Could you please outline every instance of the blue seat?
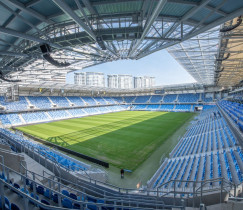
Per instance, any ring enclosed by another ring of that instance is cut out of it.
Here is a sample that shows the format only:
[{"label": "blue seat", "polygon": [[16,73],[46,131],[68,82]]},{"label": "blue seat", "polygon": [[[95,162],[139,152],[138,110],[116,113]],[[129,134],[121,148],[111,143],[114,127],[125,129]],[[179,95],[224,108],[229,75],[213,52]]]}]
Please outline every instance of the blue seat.
[{"label": "blue seat", "polygon": [[73,207],[72,202],[72,201],[66,198],[63,198],[62,202],[62,206],[65,208],[67,208],[71,209]]},{"label": "blue seat", "polygon": [[13,185],[16,189],[20,189],[20,186],[16,183],[13,184]]},{"label": "blue seat", "polygon": [[[4,204],[4,206],[6,210],[10,209],[11,206],[9,201],[7,197],[4,197],[5,206]],[[2,206],[1,199],[1,195],[0,198],[0,208]]]},{"label": "blue seat", "polygon": [[88,202],[91,202],[96,203],[98,201],[92,197],[88,196],[87,197]]},{"label": "blue seat", "polygon": [[30,189],[33,190],[33,183],[30,183]]},{"label": "blue seat", "polygon": [[[30,195],[31,197],[37,200],[39,200],[39,199],[38,195],[35,195],[35,197],[33,191]],[[31,200],[30,203],[34,204]]]},{"label": "blue seat", "polygon": [[3,172],[0,176],[0,178],[6,181],[7,180]]},{"label": "blue seat", "polygon": [[58,203],[58,195],[56,194],[54,194],[52,198],[52,200],[56,203]]},{"label": "blue seat", "polygon": [[76,203],[73,204],[73,209],[80,209],[80,204]]},{"label": "blue seat", "polygon": [[89,204],[87,205],[88,209],[93,210],[98,210],[97,206],[95,205]]},{"label": "blue seat", "polygon": [[42,186],[38,186],[36,190],[38,191],[36,192],[42,195],[44,195],[44,187]]},{"label": "blue seat", "polygon": [[[16,183],[14,183],[13,186],[17,189],[19,190],[20,188],[20,186]],[[12,190],[15,194],[16,192]]]},{"label": "blue seat", "polygon": [[11,206],[11,210],[20,210],[20,209],[16,204],[12,203]]},{"label": "blue seat", "polygon": [[70,193],[66,190],[62,190],[62,194],[69,197]]},{"label": "blue seat", "polygon": [[[102,208],[100,209],[105,210],[114,210],[114,208],[112,207],[108,207],[102,206]],[[125,210],[124,208],[123,210]]]},{"label": "blue seat", "polygon": [[[42,198],[41,203],[42,203],[46,205],[50,205],[51,204],[47,201],[43,199]],[[40,210],[47,210],[44,208],[40,207]]]},{"label": "blue seat", "polygon": [[[29,195],[29,191],[27,189],[21,188],[21,191],[26,194]],[[22,197],[22,196],[21,195],[21,197]]]},{"label": "blue seat", "polygon": [[46,189],[44,193],[44,196],[49,199],[51,199],[52,195],[52,192],[51,194],[49,189]]},{"label": "blue seat", "polygon": [[101,199],[97,200],[97,203],[105,203],[104,200],[99,200]]},{"label": "blue seat", "polygon": [[75,200],[77,200],[77,195],[72,193],[70,193],[69,197]]}]

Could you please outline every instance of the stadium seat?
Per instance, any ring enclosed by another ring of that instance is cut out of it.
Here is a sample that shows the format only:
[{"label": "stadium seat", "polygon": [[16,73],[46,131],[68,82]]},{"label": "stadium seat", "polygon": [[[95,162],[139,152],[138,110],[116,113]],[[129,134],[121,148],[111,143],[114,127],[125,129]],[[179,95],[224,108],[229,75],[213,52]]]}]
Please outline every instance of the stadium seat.
[{"label": "stadium seat", "polygon": [[20,210],[20,209],[16,204],[12,203],[11,204],[11,210]]},{"label": "stadium seat", "polygon": [[[42,198],[41,203],[42,203],[49,206],[51,204],[49,202],[43,199]],[[40,207],[40,210],[46,210],[46,208]]]}]

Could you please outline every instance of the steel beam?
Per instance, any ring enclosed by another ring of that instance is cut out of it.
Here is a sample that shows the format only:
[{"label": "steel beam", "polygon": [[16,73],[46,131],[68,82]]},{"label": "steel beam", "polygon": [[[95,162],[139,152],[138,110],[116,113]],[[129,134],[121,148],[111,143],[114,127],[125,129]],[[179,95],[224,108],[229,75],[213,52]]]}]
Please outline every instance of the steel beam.
[{"label": "steel beam", "polygon": [[12,36],[17,37],[28,40],[33,41],[39,43],[46,43],[53,47],[58,48],[62,48],[59,45],[55,44],[43,39],[36,37],[33,36],[28,34],[16,31],[17,30],[9,29],[5,28],[0,26],[0,33],[2,33],[7,34]]},{"label": "steel beam", "polygon": [[82,1],[85,6],[90,12],[92,15],[98,15],[98,14],[94,8],[91,4],[89,0],[82,0]]},{"label": "steel beam", "polygon": [[26,12],[27,13],[40,20],[43,22],[45,22],[49,24],[55,23],[51,20],[49,20],[44,16],[40,14],[34,10],[25,6],[24,4],[18,1],[14,0],[8,0],[8,4],[9,3],[21,10]]},{"label": "steel beam", "polygon": [[63,1],[61,0],[52,0],[55,4],[69,16],[79,25],[80,25],[87,34],[89,34],[92,39],[96,40],[96,37],[92,30],[87,26],[73,10]]},{"label": "steel beam", "polygon": [[10,8],[6,5],[1,2],[0,1],[0,5],[10,12],[14,15],[20,19],[25,23],[31,27],[32,28],[33,28],[38,32],[47,38],[50,38],[45,34],[39,29],[28,20],[24,18],[24,17],[20,15],[18,11],[16,12]]},{"label": "steel beam", "polygon": [[85,13],[85,12],[79,1],[80,0],[75,0],[75,2],[83,16],[84,16],[86,23],[89,25],[90,29],[94,30],[93,29],[93,28],[86,14]]},{"label": "steel beam", "polygon": [[207,16],[200,20],[198,24],[194,26],[192,30],[191,29],[189,33],[191,33],[195,30],[202,24],[205,22],[203,21],[205,21],[215,13],[215,11],[216,11],[223,6],[226,2],[226,0],[225,0],[219,4],[216,8],[213,8],[215,9],[211,11]]},{"label": "steel beam", "polygon": [[147,21],[144,29],[140,39],[137,41],[136,42],[133,47],[128,56],[131,56],[142,42],[149,31],[155,20],[158,16],[161,11],[167,2],[167,0],[160,0],[157,4],[155,9],[154,10],[152,14]]},{"label": "steel beam", "polygon": [[[207,5],[208,4],[210,0],[205,0],[201,2],[198,6],[193,8],[188,12],[176,23],[165,33],[163,37],[167,37],[171,35],[176,29],[181,24],[188,19],[193,15],[199,10],[203,7]],[[156,44],[156,41],[155,41],[151,43],[147,46],[145,48],[143,51],[145,51],[151,47],[155,44]]]},{"label": "steel beam", "polygon": [[17,14],[18,14],[22,11],[18,9],[14,12],[16,13],[16,14],[13,14],[6,20],[2,26],[3,27],[7,27],[16,17],[16,15]]},{"label": "steel beam", "polygon": [[29,55],[23,53],[19,53],[6,51],[0,51],[0,55],[10,56],[17,57],[29,57]]},{"label": "steel beam", "polygon": [[31,0],[31,1],[26,3],[25,6],[26,7],[30,7],[40,2],[42,0]]},{"label": "steel beam", "polygon": [[[243,14],[243,8],[240,8],[234,12],[224,17],[220,18],[212,23],[209,24],[197,30],[190,34],[185,35],[182,40],[183,41],[187,40],[195,36],[196,36],[201,33],[217,26],[234,18]],[[153,50],[144,52],[145,53],[141,53],[135,58],[138,59],[139,59],[145,56],[155,52],[166,48],[179,43],[181,42],[177,41],[176,42],[163,45]]]}]

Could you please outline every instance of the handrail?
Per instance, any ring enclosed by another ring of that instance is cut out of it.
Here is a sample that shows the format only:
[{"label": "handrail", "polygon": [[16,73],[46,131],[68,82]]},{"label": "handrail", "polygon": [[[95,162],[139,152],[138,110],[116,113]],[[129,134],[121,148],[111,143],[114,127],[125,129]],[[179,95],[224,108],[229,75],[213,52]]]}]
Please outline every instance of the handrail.
[{"label": "handrail", "polygon": [[[114,190],[118,191],[120,193],[123,191],[125,191],[127,195],[129,192],[130,191],[137,191],[137,189],[133,189],[121,188],[108,183],[105,183],[101,181],[93,179],[89,177],[89,182],[93,184],[98,185],[96,184],[104,185],[104,187],[109,187]],[[44,153],[48,155],[58,163],[56,163],[60,168],[59,164],[53,156],[51,156],[47,153]],[[148,195],[149,194],[152,192],[153,194],[157,192],[158,191],[146,191]],[[28,148],[29,150],[29,146],[28,144]],[[99,189],[100,191],[100,188],[96,188]],[[65,168],[64,166],[63,168]],[[166,184],[165,182],[164,184]]]},{"label": "handrail", "polygon": [[[93,181],[93,184],[96,184],[97,182],[101,184],[108,185],[110,187],[115,188],[119,191],[122,189],[120,188],[110,184],[106,183],[93,179],[92,178],[88,176],[89,178],[89,182],[92,183]],[[55,158],[47,153],[43,153],[45,154],[41,154],[48,159],[52,160],[54,163],[60,167],[61,167],[67,170],[68,169],[58,163],[56,159],[57,158]],[[32,146],[33,148],[33,146],[28,144],[25,142],[21,142],[21,146],[22,144],[24,148],[24,152],[26,153],[25,148],[29,150],[30,150],[30,146]],[[59,179],[60,177],[60,172],[58,168],[56,166],[57,171],[58,169]],[[2,133],[1,134],[6,137],[6,135]],[[78,174],[82,176],[84,175],[80,174]],[[39,148],[37,148],[38,150],[39,151]],[[33,152],[36,150],[31,151]],[[48,156],[51,158],[46,157]],[[86,178],[88,177],[83,176]],[[37,153],[40,154],[39,152]],[[131,189],[134,190],[136,189]],[[14,140],[15,142],[15,139]]]},{"label": "handrail", "polygon": [[[235,184],[229,181],[222,177],[218,177],[220,178],[211,179],[211,180],[200,181],[198,182],[202,184],[196,189],[196,192],[201,189],[203,188],[203,186],[209,183],[214,181],[215,182],[221,181],[220,182],[225,184],[229,184],[231,187],[231,189],[233,185],[235,188]],[[222,186],[224,186],[223,184]]]},{"label": "handrail", "polygon": [[3,149],[4,148],[0,148],[0,151],[2,151],[12,155],[18,156],[22,156],[22,154],[20,153],[16,153],[15,151]]},{"label": "handrail", "polygon": [[[163,188],[163,186],[168,185],[171,183],[173,183],[174,187],[174,189],[179,189],[176,187],[175,186],[176,181],[178,183],[188,183],[186,182],[190,183],[193,183],[194,186],[196,186],[196,184],[200,184],[200,187],[197,188],[196,191],[201,189],[201,186],[202,188],[204,183],[205,185],[212,182],[219,182],[219,181],[229,184],[229,186],[235,186],[235,184],[231,182],[230,182],[224,178],[223,177],[219,177],[217,178],[211,179],[204,181],[199,181],[183,180],[171,180],[164,183],[157,188],[158,193],[162,193],[164,191],[160,188]],[[191,193],[191,191],[189,190],[187,191],[184,192],[186,193]],[[213,187],[212,187],[209,189],[218,189]],[[173,188],[168,188],[171,189]],[[188,189],[190,189],[189,187]]]},{"label": "handrail", "polygon": [[51,174],[44,170],[43,171],[43,176],[44,178],[46,173],[48,175],[52,177],[53,177],[53,181],[56,177],[57,178],[54,174]]},{"label": "handrail", "polygon": [[[55,158],[47,153],[45,153],[41,155],[45,156],[44,157],[52,161],[54,164],[57,170],[59,178],[60,176],[60,171],[58,167],[56,167],[57,164],[60,168],[61,167],[56,159],[57,158]],[[39,147],[38,149],[38,153],[40,156]],[[51,158],[48,158],[48,154],[49,156]]]},{"label": "handrail", "polygon": [[[108,187],[112,188],[109,190],[114,190],[118,192],[119,193],[126,192],[124,193],[129,194],[130,191],[132,191],[134,195],[134,191],[138,191],[141,192],[143,191],[147,193],[147,194],[151,194],[151,193],[156,195],[157,194],[158,196],[158,192],[160,188],[166,184],[170,183],[171,182],[177,181],[182,182],[194,182],[192,181],[174,180],[169,180],[171,181],[162,184],[157,190],[158,191],[148,190],[142,190],[133,189],[121,188],[114,185],[97,180],[90,177],[88,179],[91,184],[98,185],[103,185],[103,187]],[[58,163],[56,163],[60,168],[59,164],[53,156],[51,156],[47,153],[44,153],[48,155]],[[110,191],[103,189],[101,190],[105,193]],[[78,182],[82,181],[86,181],[78,178],[77,180]],[[92,186],[95,190],[95,188],[99,190],[101,188]],[[71,182],[69,180],[68,182],[73,184],[75,184]],[[68,181],[62,178],[60,179],[63,180]],[[196,182],[199,183],[200,183],[200,181]],[[29,150],[29,146],[28,144],[28,148]],[[64,168],[66,167],[60,166]],[[214,180],[213,178],[211,181]],[[163,192],[162,190],[161,193]],[[86,176],[85,178],[87,178]],[[100,195],[102,195],[101,193]]]},{"label": "handrail", "polygon": [[[10,184],[1,179],[0,180],[1,184],[3,184],[13,191],[18,194],[25,199],[27,199],[38,206],[49,210],[55,209],[56,210],[66,210],[67,208],[60,207],[51,205],[47,205],[42,203],[24,192],[14,187]],[[99,209],[101,206],[108,207],[121,208],[125,206],[112,204],[96,203],[92,203],[85,201],[74,200],[64,195],[60,195],[61,197],[66,198],[67,198],[73,202],[71,203],[77,203],[85,206],[90,205],[94,205],[98,207]],[[133,209],[140,210],[145,209],[150,210],[155,208],[147,208],[130,206],[126,206],[124,207],[127,209]],[[162,205],[161,207],[166,208],[170,208],[174,206],[170,205]],[[185,207],[180,206],[176,207],[179,208],[183,209]],[[1,204],[4,204],[5,200],[4,202]],[[144,203],[142,204],[146,204],[148,203]]]},{"label": "handrail", "polygon": [[[121,188],[111,184],[107,183],[94,179],[93,180],[90,176],[89,181],[89,182],[96,185],[98,184],[106,186],[113,189],[114,190],[118,191],[119,192],[124,191],[128,194],[129,191],[137,191],[137,189],[131,189],[125,188]],[[65,167],[59,164],[55,158],[47,153],[43,153],[45,154],[43,156],[45,157],[45,155],[46,154],[47,157],[49,155],[51,160],[55,159],[54,160],[55,164],[59,166],[60,167],[65,168]],[[22,145],[29,150],[30,150],[29,148],[30,146],[34,147],[33,146],[28,144],[26,142],[22,142],[21,143]],[[153,193],[157,191],[149,191],[148,193],[152,192]],[[58,171],[59,173],[59,178],[60,176],[60,171]],[[4,134],[2,135],[7,136],[3,133],[0,134]],[[25,143],[27,144],[26,145],[23,145],[23,143],[25,144]],[[31,151],[34,152],[34,151],[35,150]],[[79,174],[79,175],[83,176],[80,174]],[[15,142],[15,139],[14,140]],[[67,168],[66,169],[67,171]]]},{"label": "handrail", "polygon": [[[119,197],[114,197],[116,198],[115,200],[113,196],[111,200],[111,198],[106,198],[109,196],[104,196],[103,194],[105,200],[109,201],[124,202],[131,202],[135,200],[136,199],[129,198],[131,197],[126,197],[119,195]],[[79,194],[90,196],[91,195],[84,193],[86,192],[82,192],[68,186],[52,180],[48,178],[45,179],[52,181],[52,183],[56,184],[60,186],[59,191],[61,187],[62,184],[63,186],[63,188],[67,189],[71,191],[76,191],[78,195]],[[30,171],[27,168],[27,172],[28,171],[33,175],[34,179],[32,179],[28,177],[29,181],[36,183],[34,184],[39,184],[34,180],[38,176],[42,177],[41,175],[35,174],[36,173]],[[9,171],[11,171],[18,175],[22,178],[27,178],[20,173],[19,173],[12,169],[8,167],[1,164],[5,169],[7,168],[9,173]],[[48,189],[54,192],[56,192],[57,191],[53,189],[42,184],[44,186]],[[101,198],[93,196],[94,198],[99,199]],[[141,203],[141,201],[137,201],[135,202]],[[86,188],[84,189],[89,190],[89,188]],[[156,203],[159,205],[161,204]],[[98,192],[94,191],[95,192],[97,193]],[[100,194],[101,196],[103,195],[101,194]],[[144,197],[143,200],[144,202]],[[74,184],[73,182],[72,184]],[[124,200],[125,199],[127,200]]]},{"label": "handrail", "polygon": [[[66,166],[60,164],[56,159],[56,158],[52,156],[47,153],[45,153],[44,156],[50,156],[48,157],[50,158],[46,157],[51,160],[60,167],[64,168],[69,171],[71,171],[71,169],[67,167],[64,167]],[[30,145],[25,142],[21,142],[21,144],[25,144],[24,146],[28,148],[28,150],[31,146],[33,149],[34,152],[34,148],[35,149],[33,145]],[[85,169],[84,171],[81,167],[71,166],[74,167],[77,169],[85,172],[87,176],[90,176],[86,173]],[[57,169],[59,174],[60,177],[60,173],[59,169]],[[39,152],[39,148],[37,148],[38,150]],[[16,147],[16,144],[15,145]],[[40,155],[40,152],[39,153]]]},{"label": "handrail", "polygon": [[[114,205],[112,204],[113,207],[123,207],[123,203],[127,203],[135,202],[138,204],[145,205],[145,204],[147,205],[149,201],[145,202],[144,203],[144,198],[143,201],[135,201],[131,199],[128,198],[124,199],[109,199],[105,198],[102,200],[110,202],[118,202],[122,203],[121,205]],[[54,190],[56,189],[50,189],[52,188],[48,187],[45,186],[46,189],[51,190],[49,191],[58,194],[60,199],[65,198],[67,198],[73,202],[83,204],[91,204],[85,201],[79,201],[72,199],[69,197],[64,195],[59,192],[60,191],[60,187],[59,186],[59,191]],[[23,180],[27,179],[28,178],[24,177],[25,176],[5,166],[8,170],[9,171],[7,172],[12,171],[19,175]],[[156,205],[164,208],[165,207],[173,207],[169,205],[164,205],[164,203],[158,204],[160,203],[156,203]],[[36,181],[29,178],[28,179],[30,181],[35,185],[39,184]],[[96,205],[101,206],[99,205],[106,206],[112,206],[108,204],[98,204],[94,203],[94,205]],[[10,184],[1,179],[0,180],[9,186],[9,185],[12,187]],[[152,202],[151,200],[151,205],[154,204],[153,200]],[[81,195],[86,195],[85,193],[81,193]],[[138,207],[137,209],[142,209]],[[94,196],[93,196],[94,198],[96,197]],[[150,209],[152,208],[147,208]],[[89,194],[88,196],[90,196]],[[99,199],[98,197],[97,199]],[[93,203],[92,204],[93,206]]]},{"label": "handrail", "polygon": [[4,174],[5,170],[4,169],[6,168],[3,167],[4,163],[4,157],[1,155],[0,155],[2,163],[2,168]]},{"label": "handrail", "polygon": [[[65,166],[60,164],[56,159],[56,158],[47,153],[42,154],[44,157],[49,156],[50,158],[47,157],[47,158],[55,163],[58,167],[63,168],[70,172],[71,171],[72,171],[69,167],[65,167]],[[83,171],[81,172],[85,172],[86,176],[87,175],[90,180],[91,178],[87,172],[81,168],[80,167],[72,166],[73,167],[77,169]],[[59,168],[55,168],[58,170],[59,176],[60,178],[60,173]]]},{"label": "handrail", "polygon": [[[31,171],[26,168],[25,167],[22,163],[24,161],[21,161],[20,166],[25,170],[25,174],[28,179],[28,173],[27,175],[28,172],[32,174],[33,176],[33,172]],[[35,178],[36,179],[41,183],[43,182],[38,178],[37,177],[36,175]],[[30,179],[30,176],[29,177]]]}]

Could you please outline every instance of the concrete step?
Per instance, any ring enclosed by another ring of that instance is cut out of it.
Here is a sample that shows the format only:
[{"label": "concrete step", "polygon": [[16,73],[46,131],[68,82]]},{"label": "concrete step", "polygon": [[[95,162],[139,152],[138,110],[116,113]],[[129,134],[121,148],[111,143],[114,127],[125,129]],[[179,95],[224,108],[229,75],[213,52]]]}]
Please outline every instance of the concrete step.
[{"label": "concrete step", "polygon": [[[40,164],[24,153],[22,153],[24,156],[27,168],[27,170],[31,171],[41,176],[44,176],[45,178],[49,178],[51,179],[54,175],[55,177],[54,173],[49,170]],[[48,181],[46,179],[39,177],[38,176],[39,182],[40,180],[42,184],[44,184]]]},{"label": "concrete step", "polygon": [[26,124],[26,122],[22,116],[21,114],[18,114],[19,117],[22,123],[22,124]]}]

